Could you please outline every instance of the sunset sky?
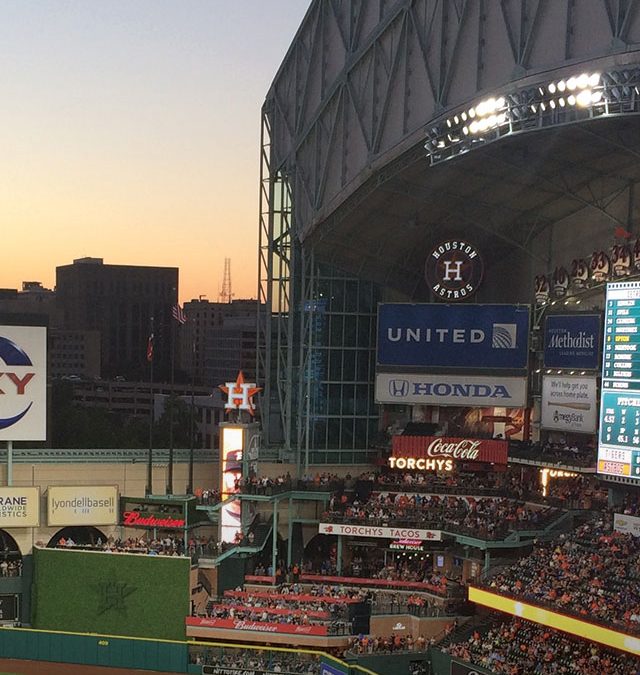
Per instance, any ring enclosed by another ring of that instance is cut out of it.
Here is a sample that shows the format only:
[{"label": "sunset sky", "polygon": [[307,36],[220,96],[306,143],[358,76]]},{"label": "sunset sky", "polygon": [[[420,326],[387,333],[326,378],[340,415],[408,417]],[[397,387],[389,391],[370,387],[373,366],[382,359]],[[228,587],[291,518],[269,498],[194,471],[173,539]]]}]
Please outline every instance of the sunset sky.
[{"label": "sunset sky", "polygon": [[106,263],[171,266],[180,267],[180,301],[204,295],[215,301],[222,286],[225,257],[231,258],[232,289],[236,298],[256,297],[260,110],[267,90],[311,1],[307,0],[0,0],[0,84],[2,95],[0,110],[0,229],[2,233],[0,288],[19,288],[23,280],[37,280],[52,288],[55,283],[55,267],[84,256],[102,257]]}]

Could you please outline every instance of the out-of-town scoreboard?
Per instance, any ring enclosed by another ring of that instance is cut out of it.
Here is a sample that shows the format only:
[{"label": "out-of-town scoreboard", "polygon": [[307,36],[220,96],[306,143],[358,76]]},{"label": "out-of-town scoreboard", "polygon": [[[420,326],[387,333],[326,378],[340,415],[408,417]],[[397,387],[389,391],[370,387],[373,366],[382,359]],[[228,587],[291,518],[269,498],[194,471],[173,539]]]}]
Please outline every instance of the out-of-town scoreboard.
[{"label": "out-of-town scoreboard", "polygon": [[606,475],[631,477],[640,480],[640,281],[626,281],[607,284],[603,359],[599,439],[598,452],[598,472]]}]

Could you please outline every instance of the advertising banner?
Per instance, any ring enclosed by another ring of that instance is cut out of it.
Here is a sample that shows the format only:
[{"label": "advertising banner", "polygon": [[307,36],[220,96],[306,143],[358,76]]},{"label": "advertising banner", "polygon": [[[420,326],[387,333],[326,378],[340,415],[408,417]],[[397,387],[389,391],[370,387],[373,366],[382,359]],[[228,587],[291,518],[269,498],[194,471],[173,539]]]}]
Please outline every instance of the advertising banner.
[{"label": "advertising banner", "polygon": [[86,525],[90,526],[113,525],[118,524],[118,488],[114,486],[49,486],[47,493],[47,503],[48,525],[53,526],[65,526]]},{"label": "advertising banner", "polygon": [[482,671],[476,667],[471,665],[458,662],[452,660],[451,664],[451,668],[450,675],[483,675],[487,672],[483,670]]},{"label": "advertising banner", "polygon": [[517,408],[526,407],[527,399],[527,377],[507,377],[422,374],[397,373],[376,373],[376,403],[413,404],[471,407],[494,407]]},{"label": "advertising banner", "polygon": [[321,675],[345,675],[346,670],[340,669],[334,665],[323,662],[321,665]]},{"label": "advertising banner", "polygon": [[0,529],[8,528],[35,527],[39,526],[40,522],[40,492],[38,487],[0,487]]},{"label": "advertising banner", "polygon": [[390,366],[483,369],[507,368],[512,369],[525,369],[528,363],[529,307],[522,305],[470,305],[410,304],[389,303],[378,305],[378,342],[377,361],[380,366]]},{"label": "advertising banner", "polygon": [[300,625],[281,623],[283,624],[257,621],[215,618],[197,617],[190,616],[185,618],[187,626],[227,629],[239,631],[254,631],[264,633],[279,633],[301,635],[325,636],[329,633],[326,625]]},{"label": "advertising banner", "polygon": [[2,368],[0,379],[0,441],[39,441],[46,440],[46,368],[47,362],[46,339],[46,328],[39,326],[0,326],[0,364]]},{"label": "advertising banner", "polygon": [[556,629],[572,635],[583,636],[588,636],[590,640],[624,652],[640,655],[640,640],[625,633],[614,629],[592,623],[583,619],[566,615],[519,599],[515,599],[482,589],[470,586],[468,592],[469,601],[529,621]]},{"label": "advertising banner", "polygon": [[206,664],[202,666],[202,675],[270,675],[271,671],[266,671],[262,669],[246,668],[236,668],[219,665],[210,665]]},{"label": "advertising banner", "polygon": [[450,459],[456,462],[472,461],[499,464],[506,464],[508,456],[508,441],[501,439],[472,439],[452,437],[426,436],[409,436],[397,435],[392,438],[392,457],[417,458]]},{"label": "advertising banner", "polygon": [[636,537],[640,537],[640,517],[639,517],[616,513],[614,516],[614,530],[627,534],[630,534]]},{"label": "advertising banner", "polygon": [[344,535],[349,536],[400,539],[441,540],[441,532],[438,530],[429,530],[414,528],[380,527],[364,525],[351,524],[319,523],[319,533],[323,534]]},{"label": "advertising banner", "polygon": [[602,327],[602,317],[598,314],[578,314],[556,315],[551,314],[546,317],[544,333],[544,367],[585,370],[590,369],[598,369],[600,365],[600,339]]},{"label": "advertising banner", "polygon": [[545,429],[592,434],[596,433],[597,417],[597,382],[595,377],[580,377],[548,376],[543,377],[541,412],[541,426]]}]

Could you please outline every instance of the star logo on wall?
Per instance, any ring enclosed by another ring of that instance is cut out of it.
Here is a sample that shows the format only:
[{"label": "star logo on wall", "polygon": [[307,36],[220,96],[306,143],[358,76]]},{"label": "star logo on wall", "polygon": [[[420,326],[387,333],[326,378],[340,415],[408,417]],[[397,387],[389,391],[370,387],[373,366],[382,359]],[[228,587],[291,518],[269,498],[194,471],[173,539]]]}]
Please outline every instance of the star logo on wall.
[{"label": "star logo on wall", "polygon": [[126,598],[136,591],[136,587],[124,582],[117,581],[116,578],[99,583],[93,585],[98,597],[97,617],[109,611],[115,611],[119,613],[126,614],[127,609],[126,602]]}]

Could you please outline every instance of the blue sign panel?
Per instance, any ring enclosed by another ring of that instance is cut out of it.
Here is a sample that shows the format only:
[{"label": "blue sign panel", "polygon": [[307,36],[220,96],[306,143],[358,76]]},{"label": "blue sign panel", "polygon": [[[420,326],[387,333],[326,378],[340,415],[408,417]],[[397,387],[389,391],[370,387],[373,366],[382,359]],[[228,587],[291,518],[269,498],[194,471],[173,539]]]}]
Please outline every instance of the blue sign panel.
[{"label": "blue sign panel", "polygon": [[525,369],[528,362],[529,306],[497,305],[390,304],[379,304],[378,319],[378,364],[386,366],[492,369],[498,368],[513,369]]},{"label": "blue sign panel", "polygon": [[341,669],[334,665],[331,665],[323,661],[321,665],[322,670],[321,671],[321,675],[345,675],[345,671]]},{"label": "blue sign panel", "polygon": [[551,315],[547,316],[545,323],[544,342],[544,366],[552,368],[570,368],[583,370],[592,369],[598,369],[600,365],[599,356],[602,316],[595,314]]}]

